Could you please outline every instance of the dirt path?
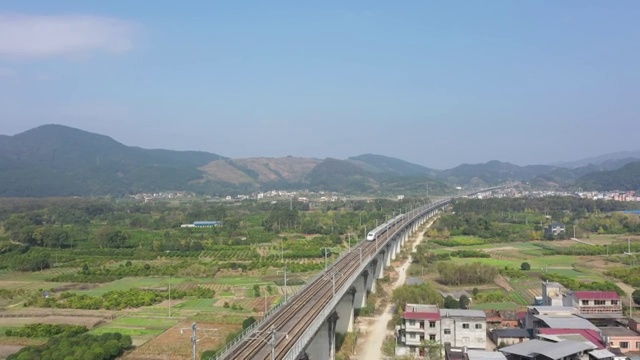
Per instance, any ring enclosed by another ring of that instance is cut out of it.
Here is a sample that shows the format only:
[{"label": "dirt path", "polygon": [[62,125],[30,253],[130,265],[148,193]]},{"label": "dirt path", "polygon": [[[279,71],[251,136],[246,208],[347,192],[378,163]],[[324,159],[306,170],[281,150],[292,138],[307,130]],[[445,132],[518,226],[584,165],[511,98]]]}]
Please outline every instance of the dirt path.
[{"label": "dirt path", "polygon": [[509,283],[502,275],[498,275],[495,280],[495,283],[499,286],[501,287],[508,292],[512,292],[515,291],[514,289]]},{"label": "dirt path", "polygon": [[[383,355],[381,350],[384,340],[387,335],[393,335],[392,331],[387,329],[388,322],[392,320],[393,314],[395,310],[395,304],[390,303],[379,317],[375,318],[374,322],[368,325],[367,333],[361,339],[357,356],[351,357],[354,359],[360,359],[364,360],[375,359],[382,359]],[[395,269],[399,275],[398,279],[393,285],[393,289],[397,288],[405,283],[406,276],[406,272],[411,261],[411,255],[409,255],[407,261]],[[422,242],[424,232],[433,222],[432,220],[427,226],[420,229],[418,237],[412,246],[412,253],[416,251],[416,247]]]}]

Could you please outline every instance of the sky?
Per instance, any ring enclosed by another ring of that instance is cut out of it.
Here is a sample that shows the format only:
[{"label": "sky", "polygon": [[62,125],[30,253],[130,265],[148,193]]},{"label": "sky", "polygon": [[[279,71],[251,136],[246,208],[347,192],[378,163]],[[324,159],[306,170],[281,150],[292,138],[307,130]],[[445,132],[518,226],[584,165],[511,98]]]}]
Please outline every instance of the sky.
[{"label": "sky", "polygon": [[13,135],[44,124],[62,124],[109,136],[126,145],[177,150],[202,150],[230,157],[289,156],[346,158],[366,153],[383,154],[438,169],[496,159],[521,165],[569,161],[616,151],[639,150],[640,122],[640,1],[591,1],[373,1],[74,1],[55,2],[22,0],[0,3],[0,134]]}]

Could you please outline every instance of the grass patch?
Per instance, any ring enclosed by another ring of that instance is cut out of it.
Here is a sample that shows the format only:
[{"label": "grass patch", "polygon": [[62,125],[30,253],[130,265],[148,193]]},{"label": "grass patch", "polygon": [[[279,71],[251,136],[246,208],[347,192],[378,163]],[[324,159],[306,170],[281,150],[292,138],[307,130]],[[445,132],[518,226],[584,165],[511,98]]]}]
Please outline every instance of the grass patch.
[{"label": "grass patch", "polygon": [[[79,290],[73,292],[95,296],[100,296],[110,291],[127,290],[133,288],[159,288],[168,287],[169,281],[169,277],[128,277],[107,283],[102,286],[93,289],[85,290]],[[191,281],[193,280],[189,278],[175,278],[171,277],[171,284],[172,286]]]},{"label": "grass patch", "polygon": [[202,310],[211,311],[215,309],[214,305],[217,300],[213,299],[189,299],[172,307],[175,309],[194,310]]},{"label": "grass patch", "polygon": [[114,332],[118,332],[124,335],[129,335],[133,337],[152,337],[160,335],[163,332],[179,323],[182,320],[177,318],[141,317],[120,317],[109,323],[89,331],[89,333],[96,335],[100,335],[104,333]]}]

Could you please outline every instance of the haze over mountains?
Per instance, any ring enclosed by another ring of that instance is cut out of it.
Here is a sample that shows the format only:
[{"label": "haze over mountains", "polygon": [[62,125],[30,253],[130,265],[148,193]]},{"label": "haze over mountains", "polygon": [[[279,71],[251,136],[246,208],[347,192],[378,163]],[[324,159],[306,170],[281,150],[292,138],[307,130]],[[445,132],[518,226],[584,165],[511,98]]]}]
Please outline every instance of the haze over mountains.
[{"label": "haze over mountains", "polygon": [[59,125],[44,125],[13,136],[0,135],[0,196],[37,197],[53,196],[120,195],[144,192],[183,190],[222,195],[274,189],[301,189],[335,191],[349,193],[401,194],[429,190],[433,192],[446,192],[454,186],[486,186],[514,180],[529,181],[536,186],[553,187],[579,186],[585,189],[608,189],[635,190],[640,188],[640,152],[615,154],[558,165],[539,165],[519,166],[494,160],[484,164],[463,164],[451,169],[440,171],[382,155],[366,154],[343,159],[321,159],[297,157],[232,159],[212,153],[192,151],[151,150],[123,145],[109,137]]}]

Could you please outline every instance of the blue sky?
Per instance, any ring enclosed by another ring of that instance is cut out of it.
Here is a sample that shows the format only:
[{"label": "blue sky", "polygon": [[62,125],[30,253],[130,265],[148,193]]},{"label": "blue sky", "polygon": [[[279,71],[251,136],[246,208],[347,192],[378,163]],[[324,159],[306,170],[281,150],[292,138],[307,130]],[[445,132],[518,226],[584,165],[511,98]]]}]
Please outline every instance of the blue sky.
[{"label": "blue sky", "polygon": [[439,169],[497,159],[523,165],[576,159],[610,152],[639,149],[640,108],[640,1],[494,1],[399,2],[377,1],[276,1],[272,2],[210,1],[60,2],[38,1],[3,2],[0,6],[0,133],[12,135],[42,124],[59,123],[110,136],[124,144],[152,148],[208,151],[231,157],[276,156],[345,157],[368,153],[388,155]]}]

